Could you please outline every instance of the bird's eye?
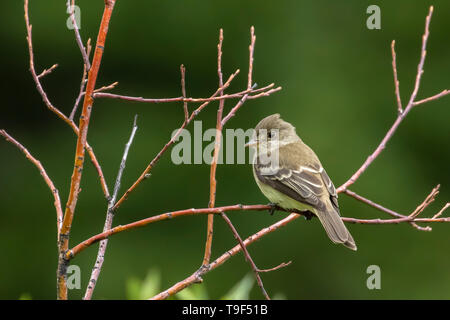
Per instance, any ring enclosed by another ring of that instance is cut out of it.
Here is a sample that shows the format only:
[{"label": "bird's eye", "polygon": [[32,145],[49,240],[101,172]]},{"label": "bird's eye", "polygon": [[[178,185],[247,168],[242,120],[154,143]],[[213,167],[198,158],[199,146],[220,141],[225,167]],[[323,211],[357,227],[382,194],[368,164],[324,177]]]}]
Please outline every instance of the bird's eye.
[{"label": "bird's eye", "polygon": [[276,137],[276,131],[271,130],[269,131],[268,132],[268,139],[272,139],[272,138]]}]

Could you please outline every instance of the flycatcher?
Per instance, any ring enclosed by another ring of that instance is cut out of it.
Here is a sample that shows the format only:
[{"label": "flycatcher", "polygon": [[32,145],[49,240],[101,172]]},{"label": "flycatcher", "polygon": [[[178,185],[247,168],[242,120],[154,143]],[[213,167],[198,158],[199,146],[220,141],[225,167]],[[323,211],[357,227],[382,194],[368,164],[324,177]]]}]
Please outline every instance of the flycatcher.
[{"label": "flycatcher", "polygon": [[318,217],[331,241],[345,246],[356,251],[357,247],[353,238],[345,226],[340,216],[336,190],[314,151],[303,142],[296,133],[295,128],[289,123],[281,119],[279,114],[275,114],[262,119],[257,125],[252,139],[246,146],[256,148],[253,164],[253,171],[256,182],[264,195],[268,198],[271,203],[289,211],[310,212]]}]

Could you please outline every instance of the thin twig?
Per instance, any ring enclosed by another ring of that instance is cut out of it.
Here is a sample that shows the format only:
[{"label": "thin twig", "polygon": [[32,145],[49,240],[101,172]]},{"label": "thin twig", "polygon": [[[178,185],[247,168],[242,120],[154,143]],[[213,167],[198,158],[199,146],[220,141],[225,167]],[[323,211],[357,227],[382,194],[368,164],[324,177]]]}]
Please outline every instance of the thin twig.
[{"label": "thin twig", "polygon": [[450,94],[450,90],[444,89],[446,90],[444,90],[438,94],[432,96],[415,102],[414,101],[413,106],[416,106],[428,102],[439,99],[440,98],[449,94]]},{"label": "thin twig", "polygon": [[430,6],[428,16],[426,17],[425,26],[425,31],[422,37],[422,40],[421,55],[419,63],[417,67],[417,71],[415,83],[414,88],[409,100],[407,108],[408,109],[412,108],[414,102],[418,92],[420,85],[421,78],[423,74],[424,70],[423,69],[425,61],[426,53],[427,53],[426,48],[427,42],[429,35],[429,27],[433,11],[433,6]]},{"label": "thin twig", "polygon": [[436,219],[441,216],[446,209],[450,207],[450,203],[446,203],[444,207],[436,214],[432,217],[432,219]]},{"label": "thin twig", "polygon": [[222,120],[222,126],[224,126],[236,113],[238,109],[240,109],[247,99],[248,99],[249,95],[247,94],[243,96],[239,101],[229,112]]},{"label": "thin twig", "polygon": [[[217,183],[216,176],[217,164],[219,156],[221,143],[221,137],[222,127],[221,123],[225,100],[219,100],[219,105],[217,113],[215,143],[213,157],[210,168],[210,191],[208,207],[212,209],[215,205]],[[214,215],[210,214],[207,218],[207,225],[206,240],[203,260],[202,265],[205,266],[209,264],[211,255],[213,235]],[[217,46],[217,70],[219,87],[223,87],[222,58],[223,32],[223,28],[219,30],[219,42]],[[223,97],[224,92],[223,90],[219,92],[219,97]]]},{"label": "thin twig", "polygon": [[[114,215],[113,209],[120,187],[122,176],[125,168],[126,162],[131,144],[133,143],[134,137],[138,128],[137,125],[137,114],[134,119],[132,130],[131,134],[128,141],[125,146],[122,158],[116,179],[112,197],[108,204],[103,232],[110,230],[112,226]],[[90,300],[91,298],[100,274],[104,260],[106,250],[108,242],[108,239],[103,239],[105,240],[100,241],[99,247],[95,264],[92,270],[91,276],[83,300]]]},{"label": "thin twig", "polygon": [[109,85],[100,87],[100,88],[94,90],[93,92],[94,94],[96,93],[103,92],[105,91],[114,89],[119,83],[119,82],[115,81],[117,82],[114,82]]},{"label": "thin twig", "polygon": [[225,94],[221,96],[205,98],[189,98],[181,96],[177,97],[169,98],[148,98],[129,96],[110,93],[96,93],[92,96],[95,98],[104,98],[115,99],[134,102],[155,104],[168,103],[178,102],[195,103],[201,103],[205,102],[218,101],[228,99],[241,99],[243,96],[248,95],[247,100],[257,99],[263,96],[267,96],[282,89],[279,87],[272,89],[274,86],[274,82],[268,85],[260,88],[247,90],[242,91],[231,94]]},{"label": "thin twig", "polygon": [[4,137],[7,141],[16,146],[20,151],[24,153],[27,159],[29,160],[38,168],[39,172],[44,179],[44,180],[51,191],[54,198],[54,204],[56,211],[56,216],[57,234],[59,239],[60,228],[62,224],[63,215],[61,203],[58,190],[54,185],[54,184],[48,175],[46,171],[39,160],[32,156],[30,152],[21,144],[11,136],[4,130],[0,130],[0,135]]},{"label": "thin twig", "polygon": [[[181,78],[181,88],[183,99],[187,98],[186,97],[185,77],[185,69],[184,65],[182,65],[180,66]],[[187,121],[189,117],[188,104],[184,99],[183,101],[183,108],[185,117],[185,121]]]},{"label": "thin twig", "polygon": [[251,26],[251,31],[250,29],[251,37],[251,42],[249,46],[249,61],[248,80],[247,89],[251,89],[253,87],[252,76],[253,72],[254,52],[256,38],[254,32],[254,26]]},{"label": "thin twig", "polygon": [[72,24],[75,35],[75,38],[78,46],[82,55],[83,61],[87,71],[89,71],[91,67],[89,59],[89,50],[86,50],[81,39],[80,33],[79,32],[79,28],[76,21],[74,13],[75,11],[75,0],[72,0],[71,4],[70,1],[71,0],[67,0],[67,10],[69,11]]},{"label": "thin twig", "polygon": [[41,78],[49,74],[57,67],[58,67],[58,64],[56,64],[52,65],[49,69],[44,69],[37,77],[37,78]]},{"label": "thin twig", "polygon": [[[86,84],[86,80],[88,69],[87,65],[85,64],[84,63],[83,70],[82,78],[81,80],[79,93],[76,99],[73,107],[69,117],[70,120],[73,120],[75,116],[77,110],[82,97],[84,96],[84,89]],[[92,47],[91,46],[91,39],[89,38],[87,42],[87,55],[89,58]]]},{"label": "thin twig", "polygon": [[397,73],[396,57],[395,46],[395,40],[393,40],[391,44],[392,60],[392,64],[394,79],[395,91],[397,102],[398,109],[398,113],[401,114],[403,111],[401,99],[400,94],[399,83]]},{"label": "thin twig", "polygon": [[409,216],[409,217],[413,218],[417,217],[420,213],[422,213],[424,209],[430,205],[435,199],[435,198],[439,192],[440,185],[437,185],[430,193],[425,199]]}]

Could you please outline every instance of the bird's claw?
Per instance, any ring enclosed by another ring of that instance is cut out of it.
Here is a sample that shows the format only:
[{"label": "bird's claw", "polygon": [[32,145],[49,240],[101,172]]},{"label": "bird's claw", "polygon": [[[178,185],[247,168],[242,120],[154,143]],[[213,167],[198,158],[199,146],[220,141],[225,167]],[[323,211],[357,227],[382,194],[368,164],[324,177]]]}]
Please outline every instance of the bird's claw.
[{"label": "bird's claw", "polygon": [[303,213],[302,211],[302,215],[306,218],[305,219],[309,221],[310,220],[313,218],[314,214],[312,212],[308,211],[304,211]]},{"label": "bird's claw", "polygon": [[270,213],[271,217],[278,208],[279,210],[279,206],[275,203],[269,203],[268,205],[271,207],[269,211],[269,215]]}]

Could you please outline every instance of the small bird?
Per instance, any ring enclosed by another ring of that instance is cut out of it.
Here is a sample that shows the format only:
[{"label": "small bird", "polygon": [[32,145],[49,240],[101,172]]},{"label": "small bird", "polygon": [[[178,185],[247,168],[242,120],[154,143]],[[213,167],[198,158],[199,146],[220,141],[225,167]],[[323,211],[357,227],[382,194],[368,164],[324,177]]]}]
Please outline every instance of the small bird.
[{"label": "small bird", "polygon": [[257,148],[253,159],[253,171],[256,182],[263,194],[268,198],[272,205],[280,207],[288,211],[302,212],[306,217],[314,215],[318,217],[331,241],[335,243],[342,244],[352,250],[357,250],[355,241],[341,219],[339,209],[336,189],[331,181],[314,151],[301,140],[297,134],[294,126],[280,118],[280,114],[273,114],[261,120],[256,127],[252,140],[245,146]]}]

